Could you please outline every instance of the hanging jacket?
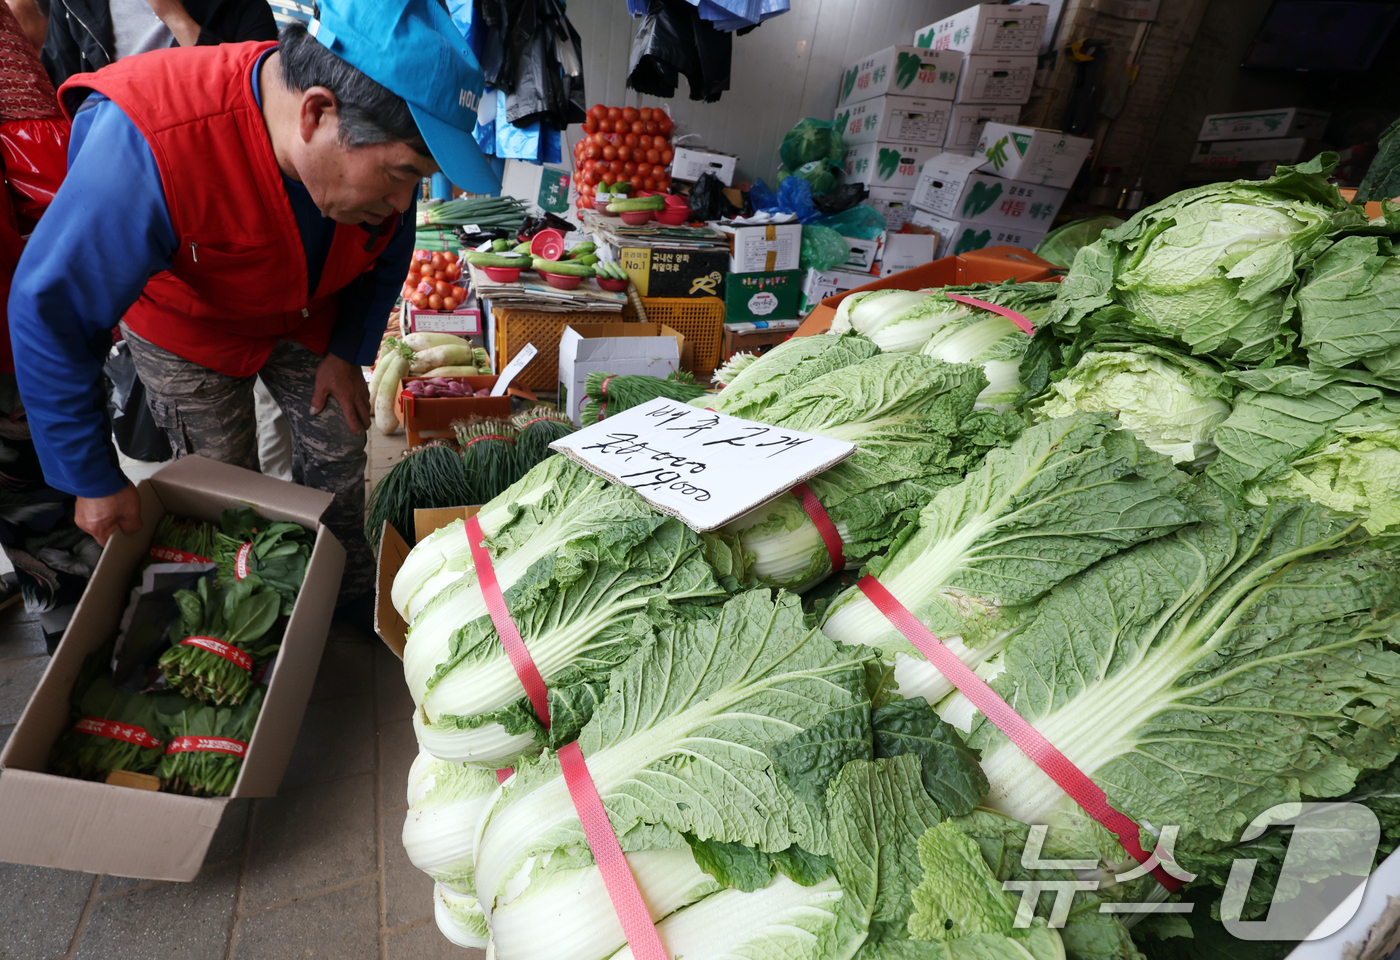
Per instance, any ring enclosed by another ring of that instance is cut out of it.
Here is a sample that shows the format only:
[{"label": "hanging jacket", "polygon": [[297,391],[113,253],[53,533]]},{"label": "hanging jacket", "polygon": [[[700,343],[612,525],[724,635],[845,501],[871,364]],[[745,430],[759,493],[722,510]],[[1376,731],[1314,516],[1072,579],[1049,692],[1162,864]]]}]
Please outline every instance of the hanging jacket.
[{"label": "hanging jacket", "polygon": [[249,376],[261,368],[279,339],[294,339],[318,355],[326,353],[337,314],[338,292],[370,269],[393,235],[396,216],[375,227],[338,224],[317,288],[309,300],[305,250],[260,109],[248,81],[254,62],[275,43],[247,43],[154,52],[123,60],[96,74],[75,75],[58,90],[61,105],[70,118],[91,90],[111,99],[144,135],[156,160],[177,245],[170,269],[154,275],[122,319],[140,336],[181,357],[230,376]]},{"label": "hanging jacket", "polygon": [[[116,60],[114,32],[108,0],[51,0],[48,28],[42,53],[43,64],[56,88],[77,72],[95,72]],[[202,28],[197,42],[200,46],[277,39],[277,27],[269,5],[263,0],[184,0],[186,11]]]}]

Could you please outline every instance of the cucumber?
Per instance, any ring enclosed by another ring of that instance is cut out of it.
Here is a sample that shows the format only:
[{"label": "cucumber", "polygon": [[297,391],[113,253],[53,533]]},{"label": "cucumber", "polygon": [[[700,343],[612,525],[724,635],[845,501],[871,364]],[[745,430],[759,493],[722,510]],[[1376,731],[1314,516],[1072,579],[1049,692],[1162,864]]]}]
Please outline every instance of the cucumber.
[{"label": "cucumber", "polygon": [[607,208],[608,212],[630,212],[663,210],[665,205],[664,196],[655,194],[647,197],[633,198],[611,202]]},{"label": "cucumber", "polygon": [[595,253],[596,249],[596,244],[592,242],[585,242],[575,245],[570,251],[570,255],[574,257]]},{"label": "cucumber", "polygon": [[531,252],[531,241],[522,241],[513,248],[515,253],[528,254]]},{"label": "cucumber", "polygon": [[617,280],[626,280],[628,275],[618,263],[610,261],[606,263],[606,274],[609,278]]},{"label": "cucumber", "polygon": [[514,268],[529,269],[533,266],[531,258],[502,253],[475,251],[469,251],[466,255],[467,261],[473,265],[485,267]]},{"label": "cucumber", "polygon": [[571,262],[581,263],[591,265],[596,265],[598,262],[598,258],[593,253],[585,253],[585,254],[572,258]]},{"label": "cucumber", "polygon": [[492,241],[492,247],[493,251],[499,253],[510,249],[512,246],[508,240],[502,238]]},{"label": "cucumber", "polygon": [[569,276],[590,277],[596,275],[593,266],[573,261],[550,261],[543,258],[534,258],[534,266],[536,270],[558,275]]}]

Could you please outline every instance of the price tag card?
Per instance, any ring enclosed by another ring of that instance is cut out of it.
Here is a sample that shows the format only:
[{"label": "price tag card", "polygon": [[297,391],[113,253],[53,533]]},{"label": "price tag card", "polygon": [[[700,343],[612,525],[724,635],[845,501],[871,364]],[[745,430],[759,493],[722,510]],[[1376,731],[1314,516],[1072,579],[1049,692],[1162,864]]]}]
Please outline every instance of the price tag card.
[{"label": "price tag card", "polygon": [[697,532],[713,530],[849,457],[856,450],[854,444],[728,416],[659,397],[553,442],[550,446],[606,479],[629,486],[660,511],[679,518]]}]

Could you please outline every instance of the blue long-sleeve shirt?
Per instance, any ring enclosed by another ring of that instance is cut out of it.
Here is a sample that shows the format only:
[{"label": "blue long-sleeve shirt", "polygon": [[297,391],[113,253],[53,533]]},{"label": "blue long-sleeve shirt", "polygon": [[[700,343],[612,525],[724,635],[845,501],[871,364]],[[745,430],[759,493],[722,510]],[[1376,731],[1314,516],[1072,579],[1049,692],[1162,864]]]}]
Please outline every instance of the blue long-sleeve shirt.
[{"label": "blue long-sleeve shirt", "polygon": [[[100,372],[111,343],[111,332],[152,276],[170,268],[177,243],[154,154],[139,130],[114,102],[94,92],[73,119],[67,177],[25,246],[7,305],[17,378],[34,441],[48,483],[56,488],[82,497],[102,497],[117,493],[127,483],[114,458]],[[385,321],[406,275],[415,236],[410,216],[404,214],[374,268],[343,291],[329,349],[335,356],[362,365],[374,361]],[[282,176],[307,256],[308,296],[318,284],[337,224],[320,214],[304,185]],[[260,57],[249,80],[260,103],[257,76]]]}]

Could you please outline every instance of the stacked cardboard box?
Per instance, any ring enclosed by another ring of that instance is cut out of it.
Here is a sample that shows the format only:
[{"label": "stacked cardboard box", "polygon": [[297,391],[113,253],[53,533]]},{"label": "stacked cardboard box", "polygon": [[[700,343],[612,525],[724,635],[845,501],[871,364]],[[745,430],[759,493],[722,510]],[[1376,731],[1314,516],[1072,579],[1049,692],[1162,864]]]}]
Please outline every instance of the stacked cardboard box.
[{"label": "stacked cardboard box", "polygon": [[907,218],[912,191],[923,162],[940,151],[947,135],[962,61],[960,53],[894,45],[847,66],[838,79],[838,101],[834,121],[847,147],[843,163],[846,182],[865,184],[870,192],[869,203],[880,212],[891,230],[897,230]]},{"label": "stacked cardboard box", "polygon": [[1067,194],[1067,189],[1004,179],[983,171],[984,158],[944,152],[926,164],[915,191],[913,203],[918,210],[911,223],[937,231],[939,238],[935,257],[955,255],[986,247],[1007,244],[1034,249],[1047,232]]},{"label": "stacked cardboard box", "polygon": [[724,278],[725,334],[722,357],[726,358],[739,347],[734,347],[735,335],[796,327],[802,295],[802,274],[798,267],[800,255],[802,227],[799,222],[777,224],[712,224],[728,237],[730,253],[729,271]]},{"label": "stacked cardboard box", "polygon": [[1270,176],[1279,164],[1296,163],[1318,152],[1316,140],[1320,139],[1330,119],[1330,113],[1296,108],[1278,109],[1209,115],[1204,120],[1188,172],[1188,180],[1214,180]]},{"label": "stacked cardboard box", "polygon": [[943,144],[945,151],[969,155],[974,151],[986,121],[1016,124],[1021,106],[1030,98],[1037,62],[1037,55],[1048,17],[1048,6],[1034,3],[1009,6],[984,2],[915,31],[914,44],[920,48],[955,54],[961,58],[958,82]]}]

